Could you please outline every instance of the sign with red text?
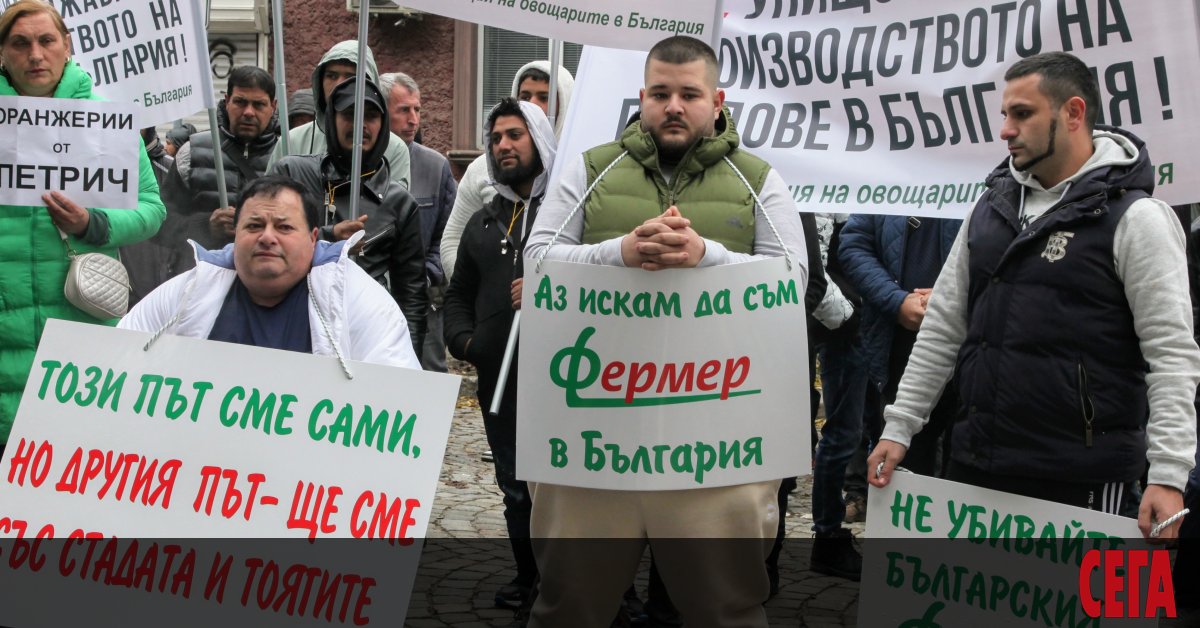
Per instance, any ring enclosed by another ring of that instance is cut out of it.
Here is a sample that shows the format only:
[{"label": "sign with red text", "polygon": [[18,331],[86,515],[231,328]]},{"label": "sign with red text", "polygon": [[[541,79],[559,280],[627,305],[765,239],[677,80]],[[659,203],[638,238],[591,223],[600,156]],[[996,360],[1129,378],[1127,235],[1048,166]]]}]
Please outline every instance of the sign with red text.
[{"label": "sign with red text", "polygon": [[[189,116],[202,109],[214,106],[214,94],[209,65],[208,39],[204,21],[204,4],[195,0],[146,0],[142,2],[127,2],[68,0],[48,0],[62,16],[71,36],[72,58],[92,77],[94,93],[112,101],[138,103],[145,126],[156,125]],[[13,0],[0,0],[0,8],[12,4]]]},{"label": "sign with red text", "polygon": [[135,104],[72,99],[0,96],[0,136],[12,139],[0,144],[0,195],[8,205],[44,206],[43,195],[53,191],[61,192],[80,206],[119,209],[136,209],[139,186],[139,153],[141,141],[138,131],[139,113]]},{"label": "sign with red text", "polygon": [[[983,192],[985,177],[1008,157],[1001,107],[1005,71],[1020,59],[1042,52],[1065,51],[1082,58],[1099,82],[1098,122],[1126,129],[1145,142],[1154,170],[1155,196],[1175,205],[1200,200],[1200,166],[1191,158],[1200,133],[1192,122],[1200,112],[1200,71],[1195,2],[1133,2],[1129,0],[1024,0],[1017,2],[970,0],[799,2],[784,0],[725,0],[718,52],[720,67],[717,79],[739,131],[742,147],[765,159],[784,177],[801,211],[866,213],[962,218]],[[622,50],[584,48],[556,162],[566,164],[584,150],[616,138],[637,108],[640,87],[645,54]],[[1024,139],[1045,143],[1044,137]]]},{"label": "sign with red text", "polygon": [[517,419],[517,474],[520,479],[581,487],[635,490],[690,489],[741,484],[810,473],[807,348],[803,300],[805,285],[801,273],[789,271],[782,257],[708,268],[657,271],[546,261],[536,271],[528,262],[522,298]]},{"label": "sign with red text", "polygon": [[[51,319],[46,326],[0,469],[0,537],[88,538],[90,543],[43,542],[46,568],[0,563],[0,588],[24,592],[32,579],[56,590],[64,586],[87,597],[168,605],[191,625],[231,618],[241,625],[327,625],[326,610],[347,624],[396,625],[404,616],[423,537],[428,524],[458,389],[458,377],[355,362],[348,363],[354,379],[347,379],[335,358],[164,335],[143,351],[150,334]],[[19,626],[28,609],[6,594],[0,623]],[[137,568],[148,563],[158,568],[145,582]]]},{"label": "sign with red text", "polygon": [[460,20],[582,44],[641,50],[648,50],[661,39],[675,35],[687,35],[712,43],[721,14],[721,2],[717,0],[691,0],[684,2],[672,0],[489,0],[398,0],[396,4]]},{"label": "sign with red text", "polygon": [[[1168,552],[1154,552],[1142,539],[1137,520],[898,471],[885,489],[870,488],[858,626],[907,628],[951,626],[1158,626],[1157,620],[1146,617],[1175,615]],[[1096,504],[1120,502],[1120,496],[1097,489]]]}]

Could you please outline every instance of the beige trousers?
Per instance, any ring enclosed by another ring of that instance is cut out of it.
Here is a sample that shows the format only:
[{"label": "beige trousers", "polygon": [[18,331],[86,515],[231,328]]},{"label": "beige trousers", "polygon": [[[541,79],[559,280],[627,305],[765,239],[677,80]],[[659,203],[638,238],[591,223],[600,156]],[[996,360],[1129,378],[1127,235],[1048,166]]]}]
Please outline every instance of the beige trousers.
[{"label": "beige trousers", "polygon": [[533,499],[531,535],[541,578],[540,592],[532,613],[530,628],[608,628],[616,614],[624,590],[632,583],[646,544],[650,543],[658,568],[674,604],[680,610],[687,628],[768,626],[762,603],[767,599],[769,585],[764,562],[776,534],[780,514],[776,503],[779,480],[734,486],[672,491],[621,491],[579,488],[541,483],[529,485]]}]

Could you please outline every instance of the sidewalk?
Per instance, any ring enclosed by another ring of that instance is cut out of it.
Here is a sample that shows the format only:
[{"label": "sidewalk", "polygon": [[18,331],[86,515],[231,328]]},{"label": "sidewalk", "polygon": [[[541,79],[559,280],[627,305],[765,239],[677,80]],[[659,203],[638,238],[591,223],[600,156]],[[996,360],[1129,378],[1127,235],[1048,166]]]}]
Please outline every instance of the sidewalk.
[{"label": "sidewalk", "polygon": [[[506,626],[513,618],[512,611],[492,608],[494,591],[512,578],[510,549],[507,543],[500,494],[495,484],[491,463],[482,462],[479,454],[488,449],[479,409],[462,397],[452,427],[420,571],[417,577],[406,625],[417,628]],[[781,590],[766,606],[773,626],[801,626],[824,627],[856,625],[858,584],[843,579],[824,576],[807,571],[811,520],[811,477],[803,477],[800,490],[791,495],[787,524],[787,538],[781,559]],[[638,581],[638,592],[645,598],[646,559]],[[864,524],[853,524],[854,533],[861,536]]]}]

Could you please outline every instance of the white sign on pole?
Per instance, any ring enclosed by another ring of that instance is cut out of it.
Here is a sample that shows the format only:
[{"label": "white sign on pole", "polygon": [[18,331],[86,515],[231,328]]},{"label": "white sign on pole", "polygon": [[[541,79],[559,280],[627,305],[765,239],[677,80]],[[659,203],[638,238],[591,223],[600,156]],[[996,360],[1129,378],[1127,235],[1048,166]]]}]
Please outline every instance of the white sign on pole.
[{"label": "white sign on pole", "polygon": [[[745,148],[767,160],[783,175],[802,211],[873,213],[961,218],[982,192],[984,178],[1007,157],[1000,112],[1005,71],[1019,59],[1041,52],[1068,50],[1093,68],[1100,84],[1099,122],[1120,127],[1144,139],[1155,167],[1156,196],[1174,205],[1200,200],[1200,175],[1192,155],[1200,134],[1192,122],[1200,110],[1200,91],[1187,87],[1200,81],[1200,48],[1194,2],[1137,4],[1124,0],[990,2],[970,1],[801,3],[778,0],[727,0],[718,53],[721,65],[718,77]],[[638,91],[644,54],[584,48],[558,161],[563,164],[591,146],[613,140],[638,105]]]},{"label": "white sign on pole", "polygon": [[70,99],[0,96],[0,136],[11,139],[0,144],[0,193],[9,205],[45,206],[41,195],[58,190],[80,206],[125,209],[136,209],[139,184],[139,148],[141,140],[137,134],[140,113],[133,103]]},{"label": "white sign on pole", "polygon": [[[332,358],[165,335],[143,352],[149,334],[53,320],[47,324],[0,468],[0,536],[72,537],[91,534],[139,541],[133,551],[135,566],[151,551],[149,539],[179,539],[179,558],[192,554],[191,596],[170,590],[150,596],[125,580],[116,565],[101,579],[81,565],[86,553],[72,542],[49,544],[51,570],[3,561],[0,578],[6,591],[26,591],[34,582],[79,592],[106,610],[129,600],[173,606],[170,625],[214,625],[215,620],[242,625],[282,622],[288,625],[329,624],[316,590],[328,590],[341,614],[350,611],[380,625],[397,625],[405,613],[423,537],[428,524],[458,388],[458,377],[354,362],[350,381]],[[57,612],[60,619],[79,609],[25,606],[15,594],[0,606],[0,624],[27,625],[13,619]],[[313,589],[301,611],[296,577]],[[233,564],[222,572],[222,558],[233,556]]]},{"label": "white sign on pole", "polygon": [[640,50],[648,50],[660,40],[673,35],[687,35],[709,42],[713,42],[721,12],[721,0],[691,0],[684,2],[673,0],[608,0],[601,2],[594,0],[398,0],[396,4],[465,21],[589,45]]},{"label": "white sign on pole", "polygon": [[[62,16],[71,36],[72,58],[93,77],[93,92],[111,101],[140,103],[142,110],[141,120],[147,127],[186,117],[204,108],[214,106],[214,94],[210,73],[203,5],[199,0],[148,0],[139,3],[77,0],[48,0]],[[0,0],[0,5],[7,6],[14,0]]]},{"label": "white sign on pole", "polygon": [[[1130,555],[1146,550],[1136,520],[899,471],[893,474],[887,489],[870,488],[859,614],[860,627],[900,626],[1158,626],[1157,619],[1141,620],[1147,608],[1166,599],[1155,582],[1164,574],[1170,576],[1165,550],[1133,577],[1106,583],[1105,550],[1122,550]],[[1106,587],[1123,586],[1121,618],[1111,623],[1092,615],[1106,598]],[[1088,591],[1081,591],[1081,580],[1088,583]],[[1140,590],[1136,597],[1128,593],[1134,587]],[[1137,612],[1128,606],[1137,599]]]},{"label": "white sign on pole", "polygon": [[593,488],[637,490],[689,489],[732,485],[810,473],[807,349],[803,302],[804,282],[780,258],[701,269],[655,271],[544,261],[539,272],[528,263],[522,299],[517,424],[517,475],[524,480]]}]

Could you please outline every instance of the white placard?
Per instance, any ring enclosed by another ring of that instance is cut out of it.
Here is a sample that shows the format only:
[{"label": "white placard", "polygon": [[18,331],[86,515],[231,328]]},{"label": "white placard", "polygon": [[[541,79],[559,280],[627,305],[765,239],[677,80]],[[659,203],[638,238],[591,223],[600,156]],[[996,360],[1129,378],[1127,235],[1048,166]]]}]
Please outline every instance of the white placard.
[{"label": "white placard", "polygon": [[[802,211],[869,213],[961,218],[982,192],[984,178],[1007,157],[1000,113],[1005,71],[1020,58],[1036,52],[1067,50],[1095,69],[1101,88],[1100,121],[1122,127],[1145,140],[1155,169],[1155,196],[1175,205],[1200,200],[1200,175],[1192,155],[1200,133],[1192,122],[1200,112],[1200,66],[1195,3],[1191,2],[1134,3],[1129,0],[987,2],[955,0],[807,3],[782,0],[727,0],[718,53],[722,65],[718,79],[737,124],[743,147],[770,162],[784,177]],[[584,48],[557,163],[566,163],[588,148],[614,139],[637,106],[638,91],[645,54]]]},{"label": "white placard", "polygon": [[584,487],[635,490],[689,489],[740,484],[810,473],[807,348],[803,306],[804,282],[780,258],[701,269],[656,271],[545,261],[538,272],[527,262],[522,301],[518,395],[517,476],[525,480]]},{"label": "white placard", "polygon": [[[147,0],[136,2],[123,2],[88,0],[48,0],[61,14],[70,33],[72,42],[72,58],[93,78],[93,92],[111,101],[139,103],[143,112],[140,119],[146,127],[186,117],[204,108],[215,106],[202,2],[198,0]],[[0,0],[0,5],[7,7],[14,0]]]},{"label": "white placard", "polygon": [[714,39],[720,8],[720,0],[603,0],[399,0],[396,4],[460,20],[582,44],[639,50],[648,50],[661,39],[678,34],[689,35],[711,43]]},{"label": "white placard", "polygon": [[[0,468],[0,518],[20,522],[26,536],[66,537],[91,533],[141,541],[140,563],[152,539],[174,539],[185,548],[198,548],[190,598],[177,594],[154,596],[107,579],[82,578],[78,568],[62,574],[58,566],[85,555],[70,543],[51,546],[50,568],[37,573],[3,562],[0,577],[24,592],[38,578],[58,592],[59,585],[98,601],[104,609],[130,600],[173,607],[185,625],[212,625],[214,619],[245,626],[279,622],[289,625],[328,625],[323,612],[314,618],[312,597],[306,618],[260,606],[258,599],[281,599],[286,566],[299,563],[360,578],[357,591],[343,577],[337,605],[347,596],[352,612],[366,595],[362,613],[381,625],[397,625],[406,609],[421,545],[430,516],[458,388],[459,377],[350,361],[354,379],[347,379],[334,358],[164,335],[143,352],[149,334],[51,319],[46,327]],[[211,579],[218,551],[235,557],[223,601],[199,593]],[[13,620],[54,610],[8,602],[0,606],[0,624],[27,625]],[[0,536],[16,536],[19,530],[0,519]],[[264,565],[273,558],[282,564],[273,577]],[[367,577],[375,579],[374,595],[361,589]],[[61,620],[79,609],[59,608]],[[249,603],[241,599],[246,586],[253,594]],[[390,539],[349,541],[325,539]]]},{"label": "white placard", "polygon": [[[1080,590],[1081,570],[1092,588],[1086,593],[1089,600],[1104,600],[1105,569],[1089,567],[1084,560],[1089,550],[1126,550],[1130,553],[1145,550],[1137,520],[898,471],[885,489],[870,488],[858,626],[1013,626],[1078,625],[1157,626],[1157,620],[1137,620],[1127,609],[1120,620],[1090,622]],[[1141,604],[1148,602],[1146,590],[1153,580],[1144,569],[1140,575]]]},{"label": "white placard", "polygon": [[11,139],[0,144],[0,194],[9,205],[43,206],[42,194],[58,190],[80,206],[120,209],[136,209],[140,181],[138,152],[141,140],[137,133],[140,114],[136,105],[128,103],[70,99],[0,96],[0,136]]}]

